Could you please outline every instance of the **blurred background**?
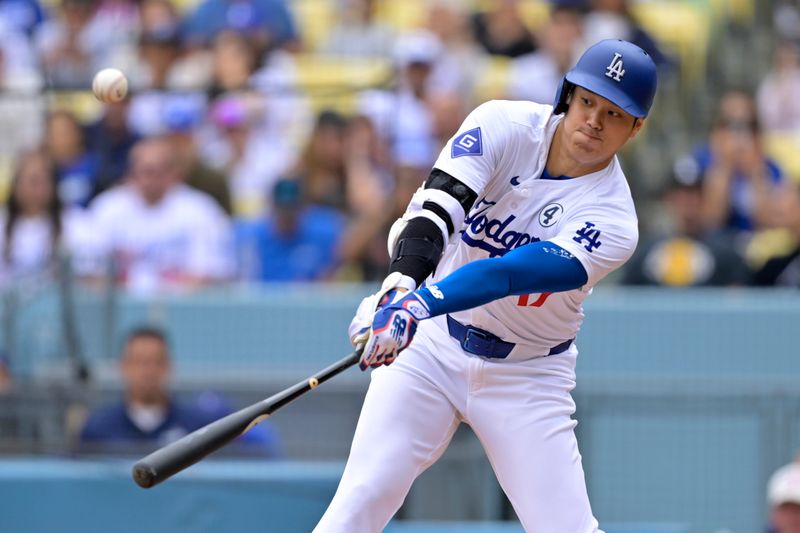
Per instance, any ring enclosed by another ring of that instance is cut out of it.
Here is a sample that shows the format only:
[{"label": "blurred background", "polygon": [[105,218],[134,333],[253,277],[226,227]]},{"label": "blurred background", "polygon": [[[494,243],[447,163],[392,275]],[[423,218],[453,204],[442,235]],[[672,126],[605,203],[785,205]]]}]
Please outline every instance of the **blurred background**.
[{"label": "blurred background", "polygon": [[[646,129],[620,156],[638,207],[641,237],[635,258],[598,288],[586,306],[588,319],[579,337],[578,434],[594,511],[607,533],[800,532],[800,393],[800,351],[791,337],[800,319],[800,1],[783,0],[0,0],[0,331],[0,532],[125,532],[310,531],[334,494],[369,377],[353,369],[296,402],[214,457],[149,492],[135,487],[128,474],[136,458],[233,410],[283,389],[350,352],[345,329],[361,297],[374,291],[387,271],[386,234],[467,112],[485,100],[501,98],[551,103],[561,76],[588,45],[606,37],[626,38],[647,50],[659,64],[659,92]],[[442,460],[421,476],[389,530],[397,532],[521,532],[474,435],[463,426]],[[129,97],[120,104],[100,104],[88,90],[95,72],[107,66],[124,71],[130,83]]]}]

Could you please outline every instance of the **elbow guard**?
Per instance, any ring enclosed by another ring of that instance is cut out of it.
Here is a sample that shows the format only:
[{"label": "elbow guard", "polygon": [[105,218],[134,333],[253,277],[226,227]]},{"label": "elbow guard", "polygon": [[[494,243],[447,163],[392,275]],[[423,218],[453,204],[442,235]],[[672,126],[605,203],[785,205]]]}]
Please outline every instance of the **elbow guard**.
[{"label": "elbow guard", "polygon": [[435,225],[441,235],[443,246],[451,240],[455,234],[461,230],[465,217],[477,198],[477,194],[455,178],[439,169],[434,168],[423,187],[416,191],[404,215],[393,224],[390,230],[387,244],[389,253],[392,258],[401,235],[411,220],[417,218],[425,218]]}]

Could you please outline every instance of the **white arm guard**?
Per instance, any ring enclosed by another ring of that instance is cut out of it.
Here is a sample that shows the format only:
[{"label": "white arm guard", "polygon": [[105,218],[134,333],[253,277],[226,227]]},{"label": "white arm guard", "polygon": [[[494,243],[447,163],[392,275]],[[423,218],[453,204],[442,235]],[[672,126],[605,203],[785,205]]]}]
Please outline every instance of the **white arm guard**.
[{"label": "white arm guard", "polygon": [[[414,194],[404,215],[392,225],[387,242],[388,252],[391,258],[399,237],[409,220],[416,217],[424,217],[435,223],[442,233],[443,241],[445,245],[461,230],[466,215],[458,200],[446,192],[438,189],[427,189],[420,187]],[[429,202],[435,204],[449,216],[449,221],[445,220],[437,213],[423,206]],[[452,234],[448,226],[448,221],[453,226]]]}]

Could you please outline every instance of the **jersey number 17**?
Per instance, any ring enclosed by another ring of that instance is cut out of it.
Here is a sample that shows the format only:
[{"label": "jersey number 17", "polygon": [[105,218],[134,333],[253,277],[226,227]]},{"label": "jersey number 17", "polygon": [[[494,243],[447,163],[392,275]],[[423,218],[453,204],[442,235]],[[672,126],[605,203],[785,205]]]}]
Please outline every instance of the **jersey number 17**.
[{"label": "jersey number 17", "polygon": [[552,293],[553,292],[543,292],[545,293],[540,293],[537,299],[531,303],[530,301],[532,296],[534,296],[538,293],[530,294],[524,294],[519,296],[517,304],[518,306],[527,307],[541,307]]}]

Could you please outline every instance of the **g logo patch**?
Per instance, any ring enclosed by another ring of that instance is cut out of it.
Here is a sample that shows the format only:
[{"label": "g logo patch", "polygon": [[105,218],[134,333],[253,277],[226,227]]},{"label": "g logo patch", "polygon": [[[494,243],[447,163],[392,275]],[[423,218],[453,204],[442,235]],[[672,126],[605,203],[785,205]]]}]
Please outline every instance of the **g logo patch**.
[{"label": "g logo patch", "polygon": [[558,221],[564,210],[560,204],[556,203],[551,203],[544,207],[539,214],[539,222],[542,227],[550,227]]},{"label": "g logo patch", "polygon": [[465,132],[456,137],[453,141],[451,149],[451,158],[455,158],[463,156],[482,156],[482,137],[480,127],[477,127]]}]

